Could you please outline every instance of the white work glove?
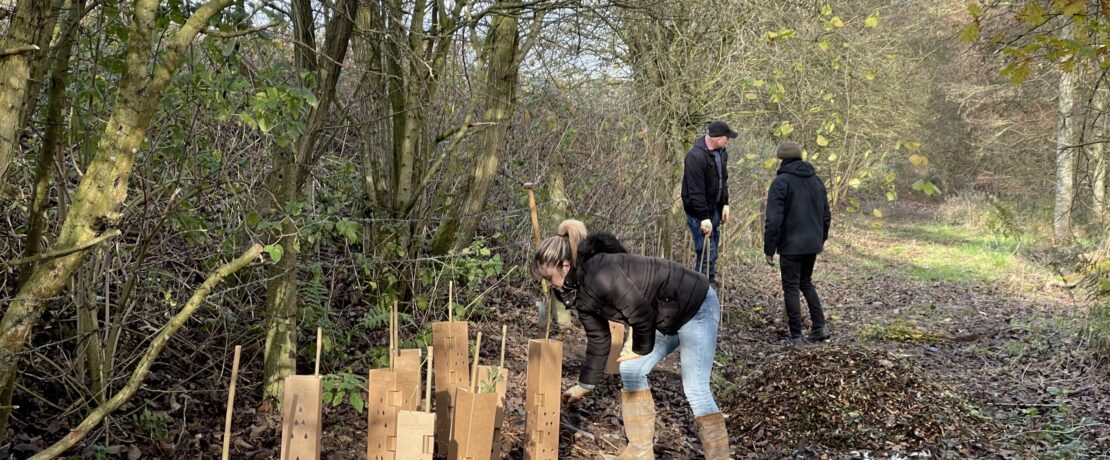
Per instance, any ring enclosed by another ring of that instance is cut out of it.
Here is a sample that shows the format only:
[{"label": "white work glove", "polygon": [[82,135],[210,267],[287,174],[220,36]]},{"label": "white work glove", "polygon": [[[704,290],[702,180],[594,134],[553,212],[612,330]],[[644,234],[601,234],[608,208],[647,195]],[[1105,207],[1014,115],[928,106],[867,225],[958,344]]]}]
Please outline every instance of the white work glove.
[{"label": "white work glove", "polygon": [[562,401],[563,405],[568,406],[572,405],[585,398],[589,394],[592,389],[592,385],[588,387],[581,384],[576,384],[564,392],[562,396]]},{"label": "white work glove", "polygon": [[721,215],[721,224],[726,223],[729,219],[730,209],[729,205],[725,205],[723,208]]},{"label": "white work glove", "polygon": [[712,231],[712,224],[711,220],[707,219],[700,221],[700,227],[704,234],[709,235]]}]

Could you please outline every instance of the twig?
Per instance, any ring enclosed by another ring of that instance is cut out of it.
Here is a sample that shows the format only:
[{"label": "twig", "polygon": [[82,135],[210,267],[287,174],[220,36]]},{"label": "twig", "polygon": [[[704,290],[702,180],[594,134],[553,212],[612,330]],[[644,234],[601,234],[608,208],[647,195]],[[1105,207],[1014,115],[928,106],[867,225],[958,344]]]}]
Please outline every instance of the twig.
[{"label": "twig", "polygon": [[80,245],[68,248],[60,249],[14,260],[7,263],[10,266],[20,265],[28,263],[36,262],[40,260],[48,259],[65,256],[70,254],[90,248],[104,241],[121,235],[121,231],[117,229],[111,231],[90,240]]},{"label": "twig", "polygon": [[592,441],[596,441],[596,435],[590,432],[583,430],[572,425],[565,421],[562,421],[561,423],[563,427],[569,429],[574,432],[579,433],[586,437]]},{"label": "twig", "polygon": [[0,57],[6,57],[19,54],[36,51],[40,49],[37,45],[29,44],[15,47],[0,51]]},{"label": "twig", "polygon": [[209,36],[219,38],[234,38],[252,34],[274,27],[278,24],[274,23],[270,23],[265,25],[237,31],[225,32],[210,28],[203,30],[202,33]]}]

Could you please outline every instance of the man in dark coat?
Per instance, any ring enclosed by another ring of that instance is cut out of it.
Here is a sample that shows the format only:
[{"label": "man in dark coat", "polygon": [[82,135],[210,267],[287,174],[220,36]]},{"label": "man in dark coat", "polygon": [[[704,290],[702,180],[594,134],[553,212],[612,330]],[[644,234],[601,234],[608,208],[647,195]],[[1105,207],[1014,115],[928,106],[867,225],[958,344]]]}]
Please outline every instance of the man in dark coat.
[{"label": "man in dark coat", "polygon": [[[779,145],[776,156],[782,161],[778,173],[768,191],[764,237],[764,251],[767,263],[774,267],[774,253],[780,253],[780,272],[789,327],[789,342],[795,344],[807,341],[821,341],[829,338],[830,332],[826,324],[820,300],[811,279],[817,255],[822,252],[829,233],[831,214],[826,189],[821,179],[816,175],[813,165],[803,160],[800,147],[795,142],[785,141]],[[811,323],[811,332],[807,337],[802,337],[802,321],[800,307],[799,290],[808,304]]]},{"label": "man in dark coat", "polygon": [[[725,147],[730,139],[738,136],[724,121],[713,121],[708,125],[706,134],[697,139],[685,157],[681,196],[684,209],[696,252],[694,270],[707,275],[711,283],[715,283],[715,270],[720,235],[719,228],[722,223],[727,223],[729,216],[728,165],[728,154]],[[706,236],[710,239],[708,261],[703,260],[704,247]]]}]

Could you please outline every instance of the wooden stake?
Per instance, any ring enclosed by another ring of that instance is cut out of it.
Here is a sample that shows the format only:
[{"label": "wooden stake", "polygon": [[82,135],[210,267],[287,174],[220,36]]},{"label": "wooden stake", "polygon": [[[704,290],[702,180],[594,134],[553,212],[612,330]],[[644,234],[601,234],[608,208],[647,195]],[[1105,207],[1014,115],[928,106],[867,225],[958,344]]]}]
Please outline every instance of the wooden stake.
[{"label": "wooden stake", "polygon": [[709,235],[705,235],[703,242],[702,260],[702,265],[704,268],[704,272],[705,276],[709,277],[710,270],[709,269],[709,258],[711,239],[710,241],[711,232]]},{"label": "wooden stake", "polygon": [[431,412],[432,379],[433,377],[433,347],[429,346],[427,350],[427,379],[425,383],[425,391],[424,412]]},{"label": "wooden stake", "polygon": [[528,197],[534,241],[536,248],[538,249],[541,242],[541,236],[540,227],[538,219],[538,214],[534,191],[534,184],[530,182],[523,184],[528,191]]},{"label": "wooden stake", "polygon": [[394,370],[394,362],[396,353],[395,332],[395,324],[396,300],[390,313],[389,338],[389,352],[388,366],[390,370]]},{"label": "wooden stake", "polygon": [[471,390],[474,394],[478,394],[478,383],[477,374],[479,362],[479,354],[482,338],[482,333],[480,330],[477,334],[475,346],[473,362],[472,364],[471,383],[472,388]]},{"label": "wooden stake", "polygon": [[507,333],[507,326],[502,324],[502,332],[501,343],[499,367],[502,368],[504,367]]},{"label": "wooden stake", "polygon": [[239,367],[241,351],[241,346],[237,345],[234,350],[233,366],[231,376],[231,381],[229,389],[229,393],[226,410],[225,425],[222,452],[222,460],[229,460],[230,439],[231,433],[232,418],[236,387],[237,376]]},{"label": "wooden stake", "polygon": [[548,302],[545,329],[544,340],[550,340],[550,335],[552,320],[554,313],[553,309],[556,307],[550,301],[552,297],[551,295],[547,295],[547,291],[548,290],[544,289],[545,298],[545,302]]},{"label": "wooden stake", "polygon": [[316,344],[315,367],[314,375],[319,378],[320,372],[320,361],[322,346],[322,327],[317,327]]}]

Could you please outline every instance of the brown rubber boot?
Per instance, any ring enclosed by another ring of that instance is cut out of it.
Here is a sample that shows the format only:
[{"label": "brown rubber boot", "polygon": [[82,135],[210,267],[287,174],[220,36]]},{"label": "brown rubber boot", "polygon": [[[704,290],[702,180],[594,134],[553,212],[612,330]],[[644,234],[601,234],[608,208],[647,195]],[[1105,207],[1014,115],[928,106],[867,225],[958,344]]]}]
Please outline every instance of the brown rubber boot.
[{"label": "brown rubber boot", "polygon": [[654,460],[654,433],[656,413],[652,396],[650,389],[632,391],[622,391],[621,398],[623,419],[628,443],[624,450],[617,457],[607,457],[608,459],[623,460]]},{"label": "brown rubber boot", "polygon": [[696,422],[698,427],[698,434],[702,444],[706,460],[726,460],[730,459],[729,445],[729,439],[724,417],[720,412],[701,416],[696,418]]}]

